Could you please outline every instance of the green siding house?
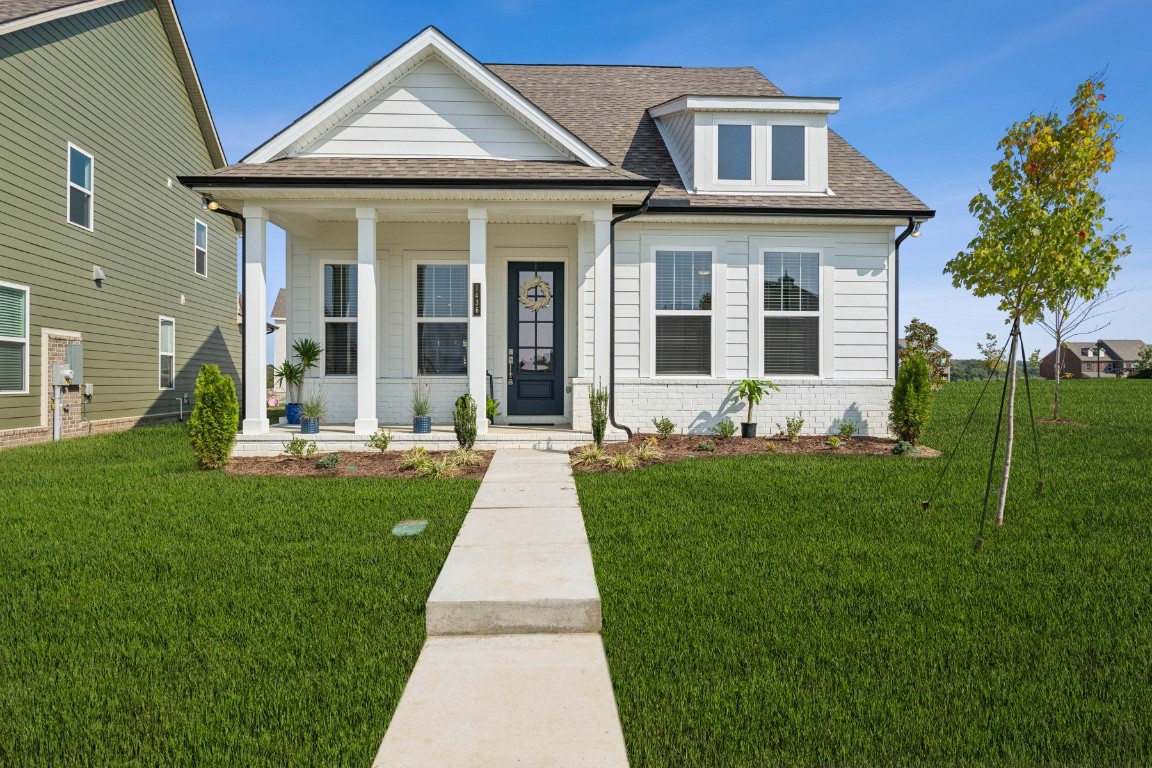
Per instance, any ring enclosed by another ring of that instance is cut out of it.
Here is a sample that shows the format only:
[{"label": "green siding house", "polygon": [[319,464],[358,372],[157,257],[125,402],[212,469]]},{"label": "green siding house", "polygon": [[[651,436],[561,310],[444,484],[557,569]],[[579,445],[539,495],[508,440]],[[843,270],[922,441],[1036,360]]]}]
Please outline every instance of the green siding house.
[{"label": "green siding house", "polygon": [[63,437],[131,427],[144,421],[171,418],[186,409],[200,365],[213,362],[235,378],[241,345],[237,321],[237,233],[231,220],[201,209],[201,198],[176,178],[225,166],[225,159],[172,0],[5,0],[0,5],[0,194],[4,203],[0,211],[0,447],[51,439],[56,428]]}]

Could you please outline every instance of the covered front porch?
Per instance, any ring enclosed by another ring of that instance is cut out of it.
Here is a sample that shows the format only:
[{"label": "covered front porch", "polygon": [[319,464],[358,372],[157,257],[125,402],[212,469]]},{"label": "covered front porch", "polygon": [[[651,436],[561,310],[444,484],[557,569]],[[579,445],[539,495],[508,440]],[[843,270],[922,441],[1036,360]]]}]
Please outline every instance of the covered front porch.
[{"label": "covered front porch", "polygon": [[[260,190],[215,191],[216,195],[236,198],[245,220],[245,358],[243,438],[238,454],[280,445],[292,435],[268,420],[265,371],[269,359],[262,332],[267,314],[268,261],[266,227],[270,221],[286,230],[287,347],[297,339],[314,338],[325,348],[318,365],[305,379],[302,399],[321,397],[328,411],[322,423],[321,450],[347,450],[389,423],[397,445],[452,443],[452,409],[457,398],[468,392],[477,404],[477,433],[518,447],[589,442],[588,389],[593,382],[608,382],[610,348],[610,238],[613,203],[636,203],[637,193],[600,190],[482,190],[429,197],[428,192],[343,190]],[[431,435],[412,435],[413,394],[426,391],[435,430]],[[497,401],[495,426],[488,425],[484,404]]]}]

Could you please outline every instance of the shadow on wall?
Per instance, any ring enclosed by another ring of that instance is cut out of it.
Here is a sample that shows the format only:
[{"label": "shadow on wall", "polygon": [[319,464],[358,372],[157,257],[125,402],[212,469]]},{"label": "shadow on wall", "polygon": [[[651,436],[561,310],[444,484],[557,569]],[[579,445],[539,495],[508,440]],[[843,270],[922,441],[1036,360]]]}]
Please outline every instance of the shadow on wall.
[{"label": "shadow on wall", "polygon": [[[183,365],[178,366],[174,389],[159,391],[153,403],[144,411],[144,415],[154,415],[175,413],[179,412],[181,406],[177,401],[187,394],[188,398],[187,404],[183,406],[184,416],[187,417],[195,403],[194,398],[196,379],[202,366],[213,363],[219,367],[222,373],[231,378],[237,390],[238,400],[241,395],[240,390],[239,371],[221,328],[217,326],[195,352],[189,360],[183,361]],[[235,344],[239,355],[239,340]]]},{"label": "shadow on wall", "polygon": [[857,403],[853,402],[845,411],[842,417],[834,420],[828,432],[832,434],[838,433],[841,425],[845,422],[855,422],[857,426],[856,434],[862,436],[872,435],[867,419],[863,419],[863,415]]},{"label": "shadow on wall", "polygon": [[722,401],[719,408],[715,412],[701,411],[694,417],[687,430],[687,434],[707,434],[721,421],[726,417],[730,418],[737,423],[741,422],[746,414],[746,404],[739,400],[734,392],[729,392]]}]

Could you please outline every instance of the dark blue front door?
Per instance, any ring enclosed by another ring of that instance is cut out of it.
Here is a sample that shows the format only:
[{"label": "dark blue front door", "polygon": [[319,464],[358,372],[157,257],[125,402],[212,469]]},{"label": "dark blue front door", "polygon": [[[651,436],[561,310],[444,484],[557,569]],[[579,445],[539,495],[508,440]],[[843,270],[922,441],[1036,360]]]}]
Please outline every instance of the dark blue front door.
[{"label": "dark blue front door", "polygon": [[549,262],[509,262],[509,284],[508,371],[509,379],[507,413],[511,416],[562,415],[564,410],[564,364],[563,359],[564,320],[563,263]]}]

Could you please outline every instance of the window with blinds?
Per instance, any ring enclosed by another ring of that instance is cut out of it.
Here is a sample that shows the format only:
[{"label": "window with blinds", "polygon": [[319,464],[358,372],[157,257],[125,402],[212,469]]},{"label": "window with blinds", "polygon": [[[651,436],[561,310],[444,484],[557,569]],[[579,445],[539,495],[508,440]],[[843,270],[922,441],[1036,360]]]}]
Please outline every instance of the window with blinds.
[{"label": "window with blinds", "polygon": [[819,254],[804,252],[775,252],[767,251],[763,253],[764,275],[764,374],[769,375],[820,375],[820,295]]},{"label": "window with blinds", "polygon": [[466,345],[467,341],[467,320],[469,303],[467,264],[423,264],[417,266],[417,371],[419,375],[462,375],[467,373]]},{"label": "window with blinds", "polygon": [[357,264],[324,264],[324,285],[325,375],[354,375],[357,371],[357,297],[358,293]]},{"label": "window with blinds", "polygon": [[712,253],[708,251],[685,251],[659,250],[655,253],[656,284],[655,289],[655,374],[660,375],[710,375],[712,368]]},{"label": "window with blinds", "polygon": [[29,292],[26,287],[0,284],[0,394],[13,393],[23,393],[27,391],[28,338],[28,300]]},{"label": "window with blinds", "polygon": [[175,322],[173,318],[160,317],[159,322],[159,389],[164,390],[170,390],[175,388]]}]

